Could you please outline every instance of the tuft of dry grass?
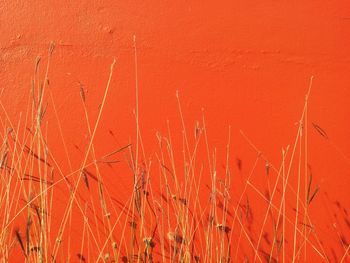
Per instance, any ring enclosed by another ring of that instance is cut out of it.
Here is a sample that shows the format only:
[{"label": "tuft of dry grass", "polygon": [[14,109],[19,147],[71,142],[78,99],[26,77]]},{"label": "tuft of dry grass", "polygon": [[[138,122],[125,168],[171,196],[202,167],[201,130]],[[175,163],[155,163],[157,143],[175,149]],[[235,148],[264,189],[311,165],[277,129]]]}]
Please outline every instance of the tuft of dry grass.
[{"label": "tuft of dry grass", "polygon": [[[92,126],[87,103],[88,98],[83,83],[78,84],[88,139],[81,164],[76,168],[72,163],[53,95],[49,87],[49,67],[54,45],[50,46],[43,81],[39,78],[41,59],[37,57],[27,109],[16,122],[12,122],[6,109],[0,100],[3,118],[1,118],[0,178],[0,254],[1,262],[7,262],[16,256],[21,257],[24,262],[94,262],[284,262],[305,262],[311,255],[319,262],[330,262],[328,250],[320,240],[317,227],[310,216],[309,210],[320,193],[320,187],[313,184],[314,179],[308,164],[307,113],[312,82],[311,78],[302,113],[299,121],[294,143],[282,149],[282,158],[280,164],[274,164],[253,142],[242,130],[242,137],[257,155],[242,184],[239,188],[235,179],[242,170],[242,159],[236,158],[237,171],[232,167],[231,130],[229,126],[223,169],[219,169],[217,148],[211,146],[204,112],[201,121],[196,122],[191,133],[186,124],[179,91],[176,96],[181,127],[179,132],[182,142],[174,144],[172,130],[168,121],[166,134],[157,133],[158,150],[152,158],[147,156],[143,142],[139,117],[139,96],[137,44],[134,37],[135,87],[135,133],[133,139],[113,151],[99,156],[95,139],[111,86],[116,60],[112,62],[109,75],[95,123]],[[121,201],[119,196],[114,196],[105,175],[106,165],[118,170],[121,163],[128,164],[127,176],[132,178],[128,197]],[[55,157],[49,146],[50,137],[46,115],[51,108],[55,118],[69,170]],[[341,263],[349,257],[349,245],[340,234],[343,253],[340,257]],[[253,180],[257,174],[267,177],[267,189],[261,189]],[[330,141],[328,135],[319,125],[311,123],[319,135]],[[265,205],[263,212],[256,213],[256,204]],[[296,185],[291,182],[291,177],[296,177]],[[259,170],[262,164],[263,172]]]}]

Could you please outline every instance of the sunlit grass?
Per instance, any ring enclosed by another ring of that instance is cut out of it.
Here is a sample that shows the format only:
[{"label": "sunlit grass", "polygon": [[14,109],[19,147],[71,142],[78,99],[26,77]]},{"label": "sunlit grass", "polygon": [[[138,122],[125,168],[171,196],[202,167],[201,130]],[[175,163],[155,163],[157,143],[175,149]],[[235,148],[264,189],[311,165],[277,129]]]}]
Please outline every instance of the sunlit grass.
[{"label": "sunlit grass", "polygon": [[[40,59],[36,61],[31,91],[26,112],[13,124],[2,102],[2,124],[0,160],[1,175],[0,208],[1,214],[0,253],[2,262],[8,262],[15,254],[26,262],[158,262],[305,262],[309,253],[318,262],[330,262],[329,258],[308,210],[319,193],[319,186],[315,185],[308,166],[308,104],[312,83],[312,77],[298,124],[294,142],[281,150],[281,162],[275,166],[242,130],[242,138],[257,155],[237,197],[233,199],[235,189],[231,155],[231,126],[228,130],[225,163],[224,169],[218,169],[217,150],[211,147],[204,114],[201,121],[196,123],[192,129],[187,128],[181,104],[180,93],[176,92],[181,129],[182,141],[174,143],[169,121],[166,134],[157,133],[158,151],[150,158],[146,156],[139,119],[138,97],[137,54],[136,40],[134,38],[135,71],[136,77],[135,89],[136,97],[134,112],[136,131],[129,143],[101,156],[97,156],[95,136],[99,126],[117,62],[113,60],[95,124],[91,124],[84,88],[80,87],[81,106],[84,113],[81,121],[87,128],[88,139],[83,160],[78,169],[73,167],[52,92],[49,88],[49,65],[54,46],[50,46],[44,80],[38,78]],[[129,167],[128,174],[132,180],[130,195],[123,202],[111,194],[103,173],[103,167],[107,165],[118,167],[115,156],[119,156]],[[45,118],[48,107],[52,108],[70,172],[66,173],[49,148],[48,143],[50,136]],[[262,190],[254,184],[252,179],[261,163],[265,165],[268,190]],[[253,216],[253,198],[246,193],[251,189],[266,206],[265,213]],[[349,244],[342,243],[344,254],[340,255],[341,262],[348,259]],[[324,129],[313,123],[317,133],[328,139]],[[63,191],[66,195],[60,207],[56,207]],[[80,218],[82,226],[72,223],[76,216]],[[292,176],[297,178],[295,187],[289,182]]]}]

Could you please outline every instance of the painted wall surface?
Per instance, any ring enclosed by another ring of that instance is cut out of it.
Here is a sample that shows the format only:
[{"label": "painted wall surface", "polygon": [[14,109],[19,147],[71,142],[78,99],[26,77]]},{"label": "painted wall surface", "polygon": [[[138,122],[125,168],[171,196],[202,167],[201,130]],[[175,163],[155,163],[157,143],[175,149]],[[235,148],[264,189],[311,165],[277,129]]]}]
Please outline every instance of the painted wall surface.
[{"label": "painted wall surface", "polygon": [[[232,198],[237,198],[258,154],[241,135],[242,130],[277,168],[281,161],[281,149],[293,144],[311,76],[314,76],[308,107],[308,142],[309,164],[313,172],[313,183],[320,186],[320,191],[309,211],[329,259],[335,263],[334,254],[341,258],[350,239],[349,228],[344,222],[335,201],[346,211],[350,207],[349,188],[350,142],[349,138],[350,94],[350,1],[197,1],[36,1],[4,1],[0,2],[0,81],[3,127],[10,126],[6,113],[15,127],[20,118],[24,118],[34,74],[36,57],[41,56],[39,79],[44,80],[50,42],[56,43],[49,69],[49,91],[53,99],[48,99],[48,110],[45,119],[48,126],[48,143],[63,171],[67,173],[79,167],[89,137],[79,90],[82,84],[86,94],[86,105],[91,125],[95,123],[106,86],[112,61],[117,58],[111,84],[94,142],[97,157],[135,140],[135,60],[132,36],[136,35],[140,127],[147,158],[155,161],[158,148],[156,133],[167,134],[167,119],[174,137],[174,147],[179,150],[177,159],[181,160],[182,139],[181,123],[176,96],[178,90],[187,131],[192,136],[196,121],[201,121],[204,112],[211,152],[216,148],[218,169],[222,171],[225,161],[229,126],[231,126],[231,164],[234,175],[233,185],[238,185]],[[126,200],[132,190],[131,179],[123,174],[127,164],[105,169],[115,174],[107,176],[111,194],[121,200]],[[264,185],[265,162],[260,162],[252,181],[259,185]],[[68,162],[57,123],[60,123],[69,156]],[[328,140],[321,136],[311,123],[316,124],[327,133]],[[249,192],[253,200],[262,199],[251,188]],[[345,246],[338,245],[340,232]],[[241,160],[242,170],[237,169],[237,159]],[[78,212],[75,219],[78,225],[81,220]],[[262,218],[258,207],[255,218]],[[292,176],[291,182],[295,187],[296,177]],[[315,252],[311,250],[309,257],[315,257]],[[337,244],[333,249],[329,244]],[[63,200],[60,207],[65,208]]]}]

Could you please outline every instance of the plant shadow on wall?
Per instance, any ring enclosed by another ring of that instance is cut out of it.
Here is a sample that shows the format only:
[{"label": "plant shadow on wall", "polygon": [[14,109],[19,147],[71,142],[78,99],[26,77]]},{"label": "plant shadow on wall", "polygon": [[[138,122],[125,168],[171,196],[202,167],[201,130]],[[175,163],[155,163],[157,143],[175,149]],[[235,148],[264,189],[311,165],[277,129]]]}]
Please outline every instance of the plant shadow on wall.
[{"label": "plant shadow on wall", "polygon": [[[49,48],[47,65],[44,69],[44,79],[40,79],[41,59],[37,58],[27,109],[17,120],[11,120],[2,102],[2,143],[0,155],[1,181],[0,201],[1,215],[0,254],[3,262],[10,262],[16,257],[25,262],[90,262],[95,261],[112,262],[304,262],[311,259],[321,262],[344,262],[349,259],[346,232],[340,232],[335,225],[334,230],[339,237],[339,241],[330,248],[320,239],[317,218],[312,218],[309,212],[315,199],[324,194],[318,185],[308,161],[308,127],[332,144],[325,130],[315,123],[309,125],[308,116],[309,99],[313,77],[311,79],[297,128],[294,142],[282,149],[280,164],[273,164],[242,130],[241,136],[247,143],[247,147],[256,153],[250,169],[242,175],[242,159],[231,160],[231,130],[229,126],[224,170],[218,168],[217,150],[210,147],[204,114],[201,121],[196,123],[192,133],[186,130],[179,93],[175,94],[182,128],[177,132],[182,141],[175,144],[169,122],[166,134],[157,133],[158,150],[151,159],[146,156],[139,123],[137,63],[137,46],[134,38],[134,48],[136,76],[135,90],[136,98],[134,114],[136,129],[133,140],[108,153],[98,156],[96,135],[108,96],[116,60],[112,63],[95,124],[91,126],[91,118],[86,103],[87,95],[83,84],[79,88],[84,124],[87,128],[88,139],[80,166],[73,169],[50,85],[49,76],[50,60],[54,50],[53,43]],[[66,168],[50,150],[47,115],[49,107],[53,116],[50,120],[56,120],[64,154],[67,158],[70,172],[65,172]],[[121,197],[109,186],[112,181],[118,181],[118,174],[111,177],[106,172],[108,167],[121,172],[129,179],[128,197]],[[344,221],[350,228],[350,220],[344,207]],[[258,175],[267,184],[263,184],[254,178]],[[239,175],[243,180],[235,180]],[[237,168],[234,174],[232,166]]]}]

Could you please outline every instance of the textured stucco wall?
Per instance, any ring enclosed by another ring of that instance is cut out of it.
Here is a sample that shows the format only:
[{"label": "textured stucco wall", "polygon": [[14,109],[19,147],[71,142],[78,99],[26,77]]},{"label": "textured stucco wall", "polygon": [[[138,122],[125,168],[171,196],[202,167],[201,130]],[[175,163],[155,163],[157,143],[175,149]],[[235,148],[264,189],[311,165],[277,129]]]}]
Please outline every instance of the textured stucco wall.
[{"label": "textured stucco wall", "polygon": [[[179,89],[188,127],[192,129],[194,121],[201,118],[201,108],[204,108],[212,146],[216,146],[224,154],[228,125],[232,126],[234,156],[244,159],[252,156],[249,147],[240,135],[239,130],[244,130],[274,161],[279,161],[281,148],[292,140],[301,111],[311,75],[315,76],[311,94],[309,119],[326,129],[332,143],[323,140],[314,130],[310,129],[310,159],[321,186],[349,207],[348,188],[349,160],[344,156],[350,156],[349,123],[350,103],[350,5],[348,1],[296,1],[113,1],[34,1],[1,1],[0,6],[0,77],[1,101],[13,120],[17,119],[21,111],[25,111],[30,83],[34,73],[34,62],[38,55],[42,57],[40,73],[43,79],[49,44],[52,40],[56,46],[52,59],[49,72],[50,85],[69,151],[76,151],[76,146],[82,145],[86,137],[86,127],[81,125],[82,111],[78,85],[82,82],[87,92],[87,103],[91,119],[95,120],[113,58],[117,59],[111,88],[96,139],[98,152],[103,153],[115,148],[106,136],[110,130],[117,136],[120,144],[127,142],[134,132],[135,78],[133,35],[137,36],[140,107],[140,124],[149,155],[155,150],[155,131],[166,131],[167,118],[176,130],[180,126],[175,94]],[[57,133],[52,133],[51,145],[65,161]],[[56,120],[51,109],[48,113],[49,129],[57,130]]]}]

